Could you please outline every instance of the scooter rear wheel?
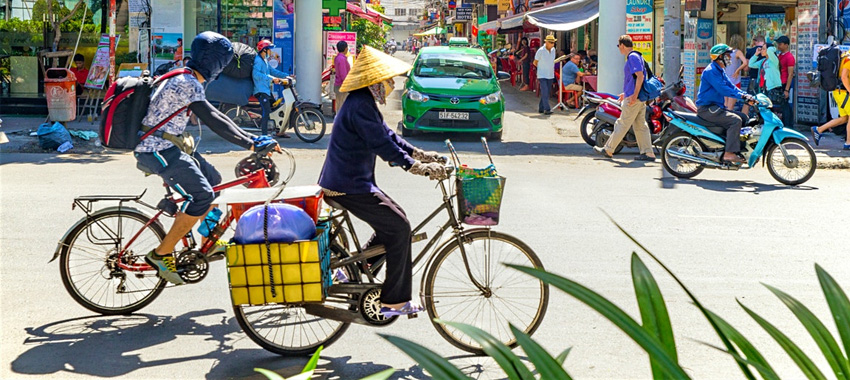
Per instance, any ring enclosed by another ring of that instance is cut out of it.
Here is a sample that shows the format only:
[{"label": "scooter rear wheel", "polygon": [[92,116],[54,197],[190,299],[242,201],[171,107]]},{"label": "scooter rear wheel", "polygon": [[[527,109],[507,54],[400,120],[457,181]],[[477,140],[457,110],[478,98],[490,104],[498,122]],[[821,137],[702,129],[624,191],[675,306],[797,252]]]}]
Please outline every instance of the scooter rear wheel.
[{"label": "scooter rear wheel", "polygon": [[596,146],[595,135],[592,133],[596,125],[599,121],[595,119],[596,111],[590,111],[582,120],[580,126],[580,134],[582,138],[588,145],[592,146]]},{"label": "scooter rear wheel", "polygon": [[696,156],[703,152],[705,148],[699,140],[684,132],[677,132],[670,137],[661,149],[661,160],[664,167],[669,173],[676,177],[685,179],[694,177],[702,172],[705,168],[703,165],[683,160],[678,159],[667,154],[668,149]]},{"label": "scooter rear wheel", "polygon": [[[614,130],[614,126],[610,124],[605,123],[597,128],[596,127],[597,132],[593,135],[595,140],[595,145],[600,147],[604,147],[611,136]],[[617,154],[621,152],[625,146],[624,142],[621,141],[615,149],[613,154]]]}]

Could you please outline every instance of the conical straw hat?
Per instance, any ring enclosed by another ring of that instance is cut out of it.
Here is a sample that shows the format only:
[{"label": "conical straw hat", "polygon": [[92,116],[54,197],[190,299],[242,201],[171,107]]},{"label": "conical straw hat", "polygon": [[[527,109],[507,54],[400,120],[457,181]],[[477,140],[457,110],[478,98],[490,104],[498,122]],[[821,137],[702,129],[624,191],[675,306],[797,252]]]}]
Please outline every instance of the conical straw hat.
[{"label": "conical straw hat", "polygon": [[354,64],[340,88],[340,92],[349,92],[375,84],[406,73],[412,69],[411,65],[368,46],[364,46],[357,58]]}]

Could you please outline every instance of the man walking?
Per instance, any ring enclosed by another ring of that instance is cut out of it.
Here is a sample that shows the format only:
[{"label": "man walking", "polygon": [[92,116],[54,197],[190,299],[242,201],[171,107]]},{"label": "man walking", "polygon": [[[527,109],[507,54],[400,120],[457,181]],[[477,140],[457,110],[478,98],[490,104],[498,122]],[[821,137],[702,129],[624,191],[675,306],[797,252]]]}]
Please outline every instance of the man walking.
[{"label": "man walking", "polygon": [[549,101],[551,91],[554,79],[554,62],[556,54],[556,50],[554,46],[555,42],[557,41],[553,35],[549,35],[545,38],[543,48],[537,50],[533,63],[537,68],[537,77],[540,88],[540,100],[538,108],[538,112],[547,115],[552,114],[551,107]]},{"label": "man walking", "polygon": [[603,148],[595,145],[594,149],[597,153],[611,159],[613,153],[630,128],[634,129],[640,153],[634,160],[654,162],[655,156],[652,148],[650,131],[645,121],[645,103],[637,98],[643,84],[646,73],[644,71],[644,61],[641,53],[633,51],[633,42],[630,36],[622,35],[618,41],[618,47],[621,54],[627,57],[624,69],[624,92],[619,95],[619,100],[622,105],[621,115],[615,123],[613,132]]},{"label": "man walking", "polygon": [[776,41],[776,46],[780,53],[778,55],[780,71],[780,77],[782,85],[784,101],[782,102],[781,107],[783,126],[791,128],[794,124],[793,111],[791,107],[791,100],[790,95],[793,83],[796,62],[794,57],[790,50],[790,39],[786,36],[780,36]]}]

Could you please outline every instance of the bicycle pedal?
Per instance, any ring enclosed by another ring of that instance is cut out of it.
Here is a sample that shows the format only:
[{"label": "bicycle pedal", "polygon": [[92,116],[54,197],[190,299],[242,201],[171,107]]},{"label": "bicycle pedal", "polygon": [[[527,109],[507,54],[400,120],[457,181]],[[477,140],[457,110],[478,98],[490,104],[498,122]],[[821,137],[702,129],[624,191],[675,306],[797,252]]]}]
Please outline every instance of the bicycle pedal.
[{"label": "bicycle pedal", "polygon": [[407,314],[408,319],[411,319],[418,318],[418,313]]}]

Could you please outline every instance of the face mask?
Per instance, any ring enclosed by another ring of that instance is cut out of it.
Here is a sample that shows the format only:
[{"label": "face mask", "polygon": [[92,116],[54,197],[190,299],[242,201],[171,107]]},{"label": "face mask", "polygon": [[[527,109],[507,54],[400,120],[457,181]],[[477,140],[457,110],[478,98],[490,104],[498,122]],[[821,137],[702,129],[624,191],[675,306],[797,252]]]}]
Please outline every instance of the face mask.
[{"label": "face mask", "polygon": [[386,81],[377,83],[373,85],[369,86],[369,89],[373,96],[373,97],[378,104],[384,105],[386,104],[386,100],[392,92],[394,88],[394,82],[391,78]]}]

